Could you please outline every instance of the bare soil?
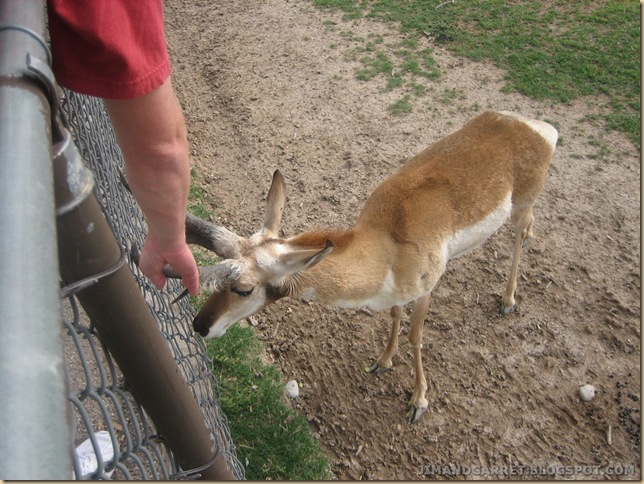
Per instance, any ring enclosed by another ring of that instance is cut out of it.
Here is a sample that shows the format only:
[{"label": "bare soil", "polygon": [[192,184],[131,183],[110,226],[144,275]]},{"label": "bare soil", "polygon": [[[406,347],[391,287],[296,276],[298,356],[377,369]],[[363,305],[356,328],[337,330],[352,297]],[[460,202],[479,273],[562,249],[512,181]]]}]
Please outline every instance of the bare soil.
[{"label": "bare soil", "polygon": [[[359,65],[346,57],[358,44],[340,32],[349,30],[358,38],[379,31],[391,44],[401,35],[386,26],[364,20],[345,24],[338,15],[320,12],[303,0],[237,0],[205,1],[172,0],[166,2],[168,41],[174,67],[174,82],[187,122],[197,183],[204,187],[220,223],[247,237],[260,227],[272,172],[279,167],[290,189],[282,226],[284,236],[319,227],[350,227],[371,190],[408,158],[485,110],[509,110],[549,121],[559,129],[560,141],[545,188],[535,207],[535,239],[524,255],[520,268],[517,311],[505,317],[499,314],[499,303],[509,269],[513,235],[508,223],[478,251],[453,262],[436,288],[425,325],[423,356],[429,387],[429,410],[417,424],[407,424],[405,415],[414,382],[410,348],[403,336],[393,370],[377,377],[364,373],[384,349],[389,329],[389,313],[331,308],[284,299],[255,316],[254,324],[268,354],[288,380],[295,379],[303,385],[295,406],[304,414],[331,459],[333,474],[339,479],[411,479],[439,477],[421,472],[424,466],[447,464],[466,466],[524,466],[546,472],[539,476],[495,476],[502,478],[599,478],[603,475],[551,474],[559,466],[620,466],[633,466],[631,475],[610,477],[640,479],[640,168],[638,151],[624,136],[607,130],[595,116],[606,111],[606,99],[585,97],[565,106],[505,92],[504,72],[489,64],[455,57],[428,38],[422,41],[431,49],[443,76],[437,81],[427,81],[428,94],[414,102],[413,113],[398,118],[387,111],[402,92],[384,92],[382,78],[363,83],[353,76]],[[590,402],[582,402],[577,391],[585,383],[594,384],[599,394]]]}]

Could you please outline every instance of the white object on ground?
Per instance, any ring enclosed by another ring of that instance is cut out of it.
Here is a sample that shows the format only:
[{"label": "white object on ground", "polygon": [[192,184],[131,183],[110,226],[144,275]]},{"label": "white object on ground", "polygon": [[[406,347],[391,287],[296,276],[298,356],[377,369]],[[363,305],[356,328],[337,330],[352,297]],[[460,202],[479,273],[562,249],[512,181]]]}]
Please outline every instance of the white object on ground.
[{"label": "white object on ground", "polygon": [[[92,474],[98,469],[98,461],[91,440],[88,438],[75,448],[78,459],[81,473],[80,479]],[[112,440],[108,431],[103,430],[95,433],[94,435],[100,451],[103,464],[106,465],[114,458],[114,449],[112,444]],[[107,477],[111,477],[113,470],[105,474]]]},{"label": "white object on ground", "polygon": [[296,380],[291,380],[286,384],[285,391],[287,396],[291,398],[297,398],[299,395],[299,388],[298,384]]},{"label": "white object on ground", "polygon": [[587,384],[580,387],[579,392],[580,397],[583,401],[588,402],[594,399],[594,398],[596,394],[596,390],[594,386],[589,384]]}]

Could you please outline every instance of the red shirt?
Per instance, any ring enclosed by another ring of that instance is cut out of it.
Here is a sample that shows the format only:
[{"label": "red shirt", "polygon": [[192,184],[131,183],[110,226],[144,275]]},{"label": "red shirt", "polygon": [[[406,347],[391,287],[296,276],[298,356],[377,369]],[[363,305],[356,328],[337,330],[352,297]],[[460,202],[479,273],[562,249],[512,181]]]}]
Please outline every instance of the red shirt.
[{"label": "red shirt", "polygon": [[98,97],[113,99],[125,99],[139,97],[159,87],[170,75],[171,69],[164,34],[163,9],[162,0],[48,0],[49,29],[53,61],[52,67],[58,83],[73,91]]}]

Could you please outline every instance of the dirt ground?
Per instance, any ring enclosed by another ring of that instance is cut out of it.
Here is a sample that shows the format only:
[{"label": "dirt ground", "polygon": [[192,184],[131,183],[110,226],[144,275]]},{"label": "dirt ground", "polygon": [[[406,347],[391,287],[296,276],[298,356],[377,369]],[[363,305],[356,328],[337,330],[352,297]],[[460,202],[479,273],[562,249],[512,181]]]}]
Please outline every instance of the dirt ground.
[{"label": "dirt ground", "polygon": [[[393,370],[377,377],[364,372],[382,352],[389,332],[389,313],[331,308],[284,299],[255,317],[254,323],[270,357],[286,376],[303,384],[296,407],[304,414],[332,461],[333,474],[339,479],[414,479],[458,476],[433,474],[435,465],[460,465],[463,472],[483,466],[521,473],[493,477],[601,479],[605,471],[617,478],[640,478],[640,168],[638,151],[624,136],[607,130],[594,116],[606,110],[606,99],[584,98],[567,105],[538,101],[504,91],[504,73],[490,64],[456,58],[430,39],[425,39],[443,75],[438,81],[427,81],[428,94],[414,103],[414,112],[398,118],[386,111],[402,92],[383,92],[384,80],[359,81],[353,76],[358,65],[346,56],[357,44],[341,30],[362,38],[373,32],[385,33],[388,44],[401,36],[384,25],[363,20],[345,24],[339,15],[320,12],[303,0],[233,0],[209,1],[167,0],[168,41],[174,66],[174,83],[185,112],[195,169],[221,224],[246,237],[259,229],[272,172],[278,167],[286,177],[289,191],[281,230],[286,237],[316,227],[350,227],[371,190],[405,160],[485,110],[510,110],[551,122],[559,129],[560,141],[546,185],[535,207],[535,239],[521,261],[517,311],[505,317],[497,312],[509,269],[513,235],[508,223],[480,249],[453,262],[435,290],[425,325],[423,355],[429,386],[429,410],[417,424],[407,424],[405,415],[413,384],[411,350],[403,335]],[[598,389],[597,397],[587,404],[578,397],[579,386],[589,383]],[[600,466],[600,474],[589,474],[564,466]]]}]

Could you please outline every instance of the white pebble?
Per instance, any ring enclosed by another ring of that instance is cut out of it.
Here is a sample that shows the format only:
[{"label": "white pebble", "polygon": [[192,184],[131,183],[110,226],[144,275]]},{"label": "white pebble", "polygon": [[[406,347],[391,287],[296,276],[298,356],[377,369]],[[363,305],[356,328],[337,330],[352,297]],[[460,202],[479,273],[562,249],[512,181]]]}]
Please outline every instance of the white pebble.
[{"label": "white pebble", "polygon": [[580,387],[579,392],[580,397],[583,401],[588,402],[594,399],[594,398],[596,394],[596,390],[594,386],[589,384],[587,384]]},{"label": "white pebble", "polygon": [[299,395],[299,388],[298,384],[296,380],[291,380],[286,384],[285,391],[287,396],[291,398],[297,398]]}]

